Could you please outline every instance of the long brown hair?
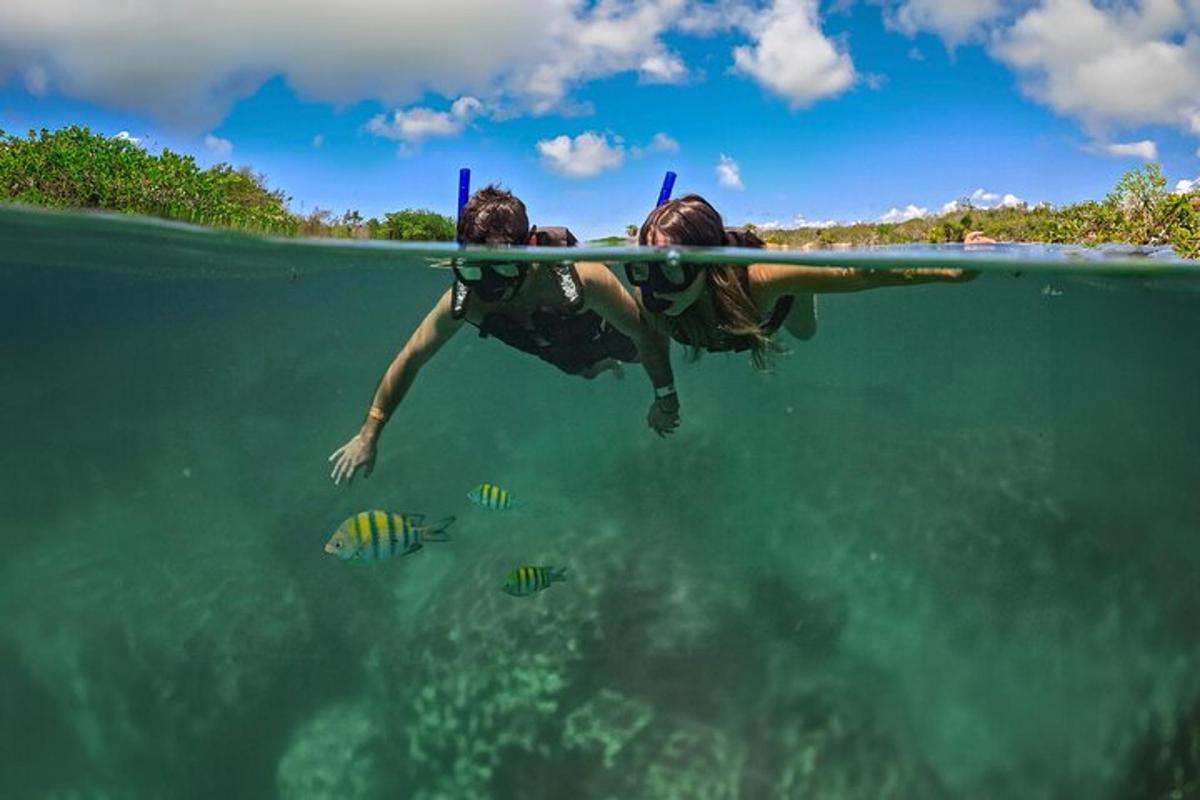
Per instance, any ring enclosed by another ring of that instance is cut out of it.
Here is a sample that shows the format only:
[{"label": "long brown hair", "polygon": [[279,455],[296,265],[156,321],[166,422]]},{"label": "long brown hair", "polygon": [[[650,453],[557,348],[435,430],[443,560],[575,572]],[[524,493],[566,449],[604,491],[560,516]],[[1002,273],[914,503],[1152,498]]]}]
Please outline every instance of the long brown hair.
[{"label": "long brown hair", "polygon": [[[760,324],[761,313],[748,293],[747,267],[743,265],[715,265],[704,268],[706,291],[718,319],[712,321],[702,303],[697,302],[676,317],[660,314],[654,316],[671,332],[671,336],[691,346],[690,357],[696,359],[702,350],[719,348],[723,337],[743,337],[749,339],[751,359],[756,368],[765,369],[769,362],[768,356],[776,347]],[[639,231],[638,244],[647,245],[651,232],[656,231],[675,244],[695,246],[715,246],[764,247],[762,240],[748,230],[726,230],[718,212],[699,195],[691,194],[659,205],[647,217]]]}]

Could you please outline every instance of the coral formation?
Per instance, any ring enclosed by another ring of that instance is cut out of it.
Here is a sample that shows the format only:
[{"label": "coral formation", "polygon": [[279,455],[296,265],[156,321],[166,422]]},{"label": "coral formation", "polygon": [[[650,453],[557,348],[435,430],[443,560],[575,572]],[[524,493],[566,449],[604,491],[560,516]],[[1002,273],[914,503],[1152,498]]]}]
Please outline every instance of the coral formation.
[{"label": "coral formation", "polygon": [[358,702],[342,702],[323,709],[297,729],[278,765],[276,780],[278,798],[284,800],[382,800],[383,771],[394,754],[387,752],[382,735],[382,726],[369,708]]}]

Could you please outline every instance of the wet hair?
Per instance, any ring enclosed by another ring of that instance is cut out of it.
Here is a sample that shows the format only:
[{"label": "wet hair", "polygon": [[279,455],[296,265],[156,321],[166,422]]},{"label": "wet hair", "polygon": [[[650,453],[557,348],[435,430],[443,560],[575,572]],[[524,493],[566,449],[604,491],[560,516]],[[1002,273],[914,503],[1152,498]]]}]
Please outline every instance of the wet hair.
[{"label": "wet hair", "polygon": [[[768,355],[776,348],[760,324],[761,314],[749,294],[745,265],[713,265],[703,270],[706,290],[716,314],[716,330],[701,304],[695,303],[675,318],[661,313],[654,316],[671,331],[674,338],[681,339],[692,345],[691,358],[697,359],[701,350],[716,346],[724,336],[749,337],[751,360],[756,368],[765,369],[768,365]],[[646,246],[652,232],[657,232],[673,244],[693,246],[728,246],[762,248],[766,244],[749,230],[727,230],[719,213],[699,195],[691,194],[659,205],[647,217],[639,231],[638,243]]]},{"label": "wet hair", "polygon": [[473,244],[512,245],[523,245],[529,240],[530,227],[525,206],[522,201],[510,192],[495,185],[489,185],[472,195],[463,208],[458,221],[457,235],[460,241]]}]

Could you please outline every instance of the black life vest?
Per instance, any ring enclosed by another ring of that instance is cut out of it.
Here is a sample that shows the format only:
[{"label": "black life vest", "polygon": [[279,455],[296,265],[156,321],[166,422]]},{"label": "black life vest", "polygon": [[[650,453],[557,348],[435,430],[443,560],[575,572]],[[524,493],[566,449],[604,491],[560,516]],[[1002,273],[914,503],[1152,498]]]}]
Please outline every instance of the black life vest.
[{"label": "black life vest", "polygon": [[[481,339],[493,336],[511,347],[536,356],[569,374],[577,374],[604,360],[634,361],[637,357],[637,348],[633,341],[610,325],[594,311],[582,311],[585,304],[582,284],[573,262],[543,263],[541,268],[548,269],[556,282],[558,297],[555,302],[529,314],[529,328],[498,309],[486,313],[478,326]],[[574,247],[577,243],[576,238],[566,227],[534,228],[531,238],[534,246]],[[452,315],[457,319],[465,318],[471,288],[456,279],[452,294]]]}]

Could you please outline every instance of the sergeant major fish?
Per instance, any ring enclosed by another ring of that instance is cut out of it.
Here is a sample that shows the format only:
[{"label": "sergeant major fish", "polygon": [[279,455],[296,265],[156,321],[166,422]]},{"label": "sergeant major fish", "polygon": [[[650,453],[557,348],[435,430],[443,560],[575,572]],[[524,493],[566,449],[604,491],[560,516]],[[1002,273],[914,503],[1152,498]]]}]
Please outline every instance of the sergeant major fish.
[{"label": "sergeant major fish", "polygon": [[507,490],[490,483],[483,483],[471,490],[466,496],[474,503],[493,510],[508,510],[521,505]]},{"label": "sergeant major fish", "polygon": [[377,563],[413,553],[422,548],[424,543],[450,541],[446,530],[456,519],[452,516],[428,525],[424,524],[425,514],[390,513],[377,510],[361,512],[346,519],[333,534],[324,547],[325,552],[337,556],[340,561],[355,561],[363,563]]},{"label": "sergeant major fish", "polygon": [[521,566],[511,572],[501,589],[508,594],[519,597],[528,596],[547,588],[554,582],[565,581],[566,567],[557,568],[540,566]]}]

